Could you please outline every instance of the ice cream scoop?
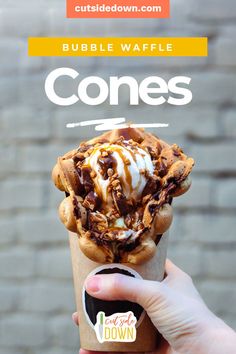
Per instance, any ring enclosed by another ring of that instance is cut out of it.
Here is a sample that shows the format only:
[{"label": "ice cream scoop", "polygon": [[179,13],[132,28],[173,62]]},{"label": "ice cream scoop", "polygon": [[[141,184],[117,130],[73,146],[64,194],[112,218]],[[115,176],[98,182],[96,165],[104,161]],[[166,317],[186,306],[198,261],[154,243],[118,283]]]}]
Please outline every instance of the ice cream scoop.
[{"label": "ice cream scoop", "polygon": [[85,159],[83,166],[87,166],[91,169],[94,176],[93,180],[95,185],[95,191],[104,202],[111,202],[111,197],[109,198],[110,191],[109,190],[110,180],[115,174],[121,185],[123,192],[127,199],[140,199],[144,188],[147,182],[148,176],[153,175],[154,167],[149,153],[142,148],[132,145],[127,141],[123,141],[123,145],[105,143],[95,148],[89,157]]}]

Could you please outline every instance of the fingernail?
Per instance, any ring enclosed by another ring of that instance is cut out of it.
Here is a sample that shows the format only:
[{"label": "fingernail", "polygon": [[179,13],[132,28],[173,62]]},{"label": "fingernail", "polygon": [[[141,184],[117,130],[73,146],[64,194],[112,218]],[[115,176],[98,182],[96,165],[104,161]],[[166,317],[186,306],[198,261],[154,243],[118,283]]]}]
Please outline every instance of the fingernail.
[{"label": "fingernail", "polygon": [[77,325],[79,324],[78,321],[79,323],[78,319],[78,315],[76,312],[72,314],[72,318],[73,322]]},{"label": "fingernail", "polygon": [[99,276],[93,276],[89,277],[86,281],[85,286],[86,290],[88,290],[90,292],[95,293],[99,291],[100,289],[101,280]]}]

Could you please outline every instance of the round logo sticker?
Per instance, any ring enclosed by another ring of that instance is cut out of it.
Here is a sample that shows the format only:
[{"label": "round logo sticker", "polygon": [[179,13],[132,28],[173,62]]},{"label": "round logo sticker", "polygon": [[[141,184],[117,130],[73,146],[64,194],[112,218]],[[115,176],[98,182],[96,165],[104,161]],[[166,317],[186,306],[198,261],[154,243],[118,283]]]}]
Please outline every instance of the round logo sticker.
[{"label": "round logo sticker", "polygon": [[[82,295],[83,308],[88,322],[95,331],[99,342],[110,341],[128,342],[135,341],[136,337],[136,329],[141,323],[145,315],[144,309],[138,304],[128,301],[108,301],[97,299],[87,293],[83,286]],[[120,264],[106,264],[96,268],[91,273],[90,271],[89,276],[97,274],[106,274],[119,273],[128,276],[142,279],[139,273],[128,267]]]}]

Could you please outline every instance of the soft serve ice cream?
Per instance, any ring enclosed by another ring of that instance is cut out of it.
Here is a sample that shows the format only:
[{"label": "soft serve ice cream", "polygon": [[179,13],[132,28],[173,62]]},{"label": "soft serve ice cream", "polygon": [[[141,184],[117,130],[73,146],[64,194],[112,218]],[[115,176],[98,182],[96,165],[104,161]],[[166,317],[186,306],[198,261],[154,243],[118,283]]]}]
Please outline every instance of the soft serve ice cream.
[{"label": "soft serve ice cream", "polygon": [[61,220],[69,230],[77,233],[80,247],[86,256],[98,262],[127,262],[139,264],[152,257],[156,249],[156,244],[162,235],[170,226],[172,219],[172,198],[184,193],[190,186],[188,177],[193,165],[193,159],[186,157],[177,145],[170,146],[153,135],[140,129],[125,128],[104,134],[87,142],[81,143],[79,147],[60,158],[53,171],[53,179],[57,187],[66,193],[66,197],[60,205],[59,212]]},{"label": "soft serve ice cream", "polygon": [[127,199],[136,200],[141,198],[142,192],[147,182],[147,175],[153,175],[154,167],[150,156],[148,152],[136,146],[131,145],[128,141],[123,141],[122,145],[105,143],[95,148],[91,155],[85,159],[84,164],[90,167],[94,176],[93,180],[95,185],[95,191],[105,203],[111,204],[112,200],[110,195],[111,193],[111,189],[109,189],[110,179],[113,175],[116,175],[122,187],[123,192]]}]

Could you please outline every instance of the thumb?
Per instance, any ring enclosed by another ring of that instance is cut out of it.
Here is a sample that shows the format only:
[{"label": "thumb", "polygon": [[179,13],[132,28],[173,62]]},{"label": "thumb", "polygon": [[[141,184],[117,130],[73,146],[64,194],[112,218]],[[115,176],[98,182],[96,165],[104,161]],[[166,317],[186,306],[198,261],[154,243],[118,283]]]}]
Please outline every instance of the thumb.
[{"label": "thumb", "polygon": [[138,303],[140,305],[147,310],[153,301],[158,302],[158,298],[162,299],[166,289],[166,285],[162,283],[155,281],[150,281],[127,276],[115,273],[115,274],[100,275],[96,275],[88,277],[85,282],[85,288],[88,293],[93,296],[100,299],[107,300],[126,300]]}]

